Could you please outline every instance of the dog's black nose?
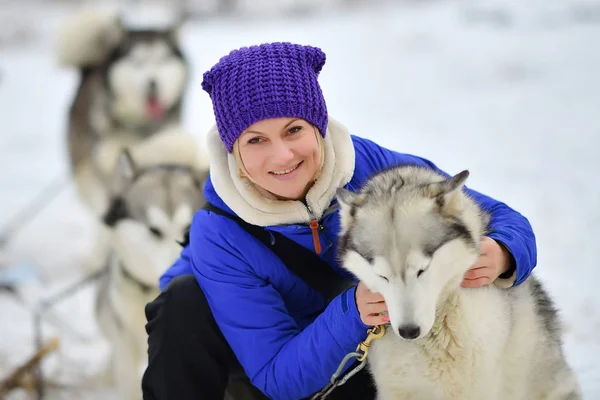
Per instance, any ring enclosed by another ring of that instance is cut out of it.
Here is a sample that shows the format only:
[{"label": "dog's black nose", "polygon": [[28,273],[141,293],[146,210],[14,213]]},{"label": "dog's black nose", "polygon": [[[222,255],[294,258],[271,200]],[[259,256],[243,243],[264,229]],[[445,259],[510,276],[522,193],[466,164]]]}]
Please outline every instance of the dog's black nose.
[{"label": "dog's black nose", "polygon": [[419,327],[415,325],[407,325],[399,327],[398,331],[401,337],[405,338],[406,339],[413,339],[417,338],[420,334],[420,327]]}]

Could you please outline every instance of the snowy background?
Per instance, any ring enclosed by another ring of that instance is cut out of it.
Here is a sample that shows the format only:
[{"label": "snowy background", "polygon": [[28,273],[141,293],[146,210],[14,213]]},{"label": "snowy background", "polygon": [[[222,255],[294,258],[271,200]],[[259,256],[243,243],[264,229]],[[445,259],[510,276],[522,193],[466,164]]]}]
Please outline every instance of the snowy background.
[{"label": "snowy background", "polygon": [[[216,2],[188,1],[197,18],[186,24],[182,32],[183,45],[193,66],[193,78],[185,106],[185,127],[201,137],[214,122],[208,96],[200,88],[201,74],[233,48],[271,41],[290,41],[322,47],[329,57],[320,79],[331,115],[342,122],[355,134],[370,138],[390,148],[426,157],[451,174],[469,168],[469,186],[506,202],[529,218],[537,235],[539,255],[536,273],[557,303],[566,328],[564,339],[567,358],[579,377],[587,399],[600,399],[600,263],[594,250],[600,249],[600,113],[600,0],[555,0],[323,1],[233,1],[233,15],[214,16]],[[75,71],[57,68],[53,54],[56,27],[86,2],[0,1],[0,231],[48,184],[67,181],[64,147],[66,112],[77,83]],[[22,278],[29,302],[52,293],[81,276],[81,263],[92,242],[92,232],[88,216],[69,185],[37,217],[13,236],[0,251],[0,271],[38,271]],[[93,288],[88,288],[57,309],[77,334],[63,332],[61,354],[50,357],[44,367],[66,387],[51,390],[48,399],[110,398],[109,388],[94,387],[93,378],[106,360],[107,348],[91,318]],[[0,292],[0,378],[33,352],[32,312],[7,294]],[[167,15],[159,3],[150,8],[142,1],[127,2],[130,21],[159,20]],[[48,324],[44,330],[49,336],[58,331]],[[27,398],[17,391],[10,399]]]}]

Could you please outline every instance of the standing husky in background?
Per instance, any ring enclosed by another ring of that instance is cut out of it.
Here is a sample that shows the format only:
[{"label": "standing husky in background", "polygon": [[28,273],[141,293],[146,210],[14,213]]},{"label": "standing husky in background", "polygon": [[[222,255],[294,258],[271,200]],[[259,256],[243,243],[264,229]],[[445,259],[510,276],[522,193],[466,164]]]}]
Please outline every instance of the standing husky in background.
[{"label": "standing husky in background", "polygon": [[111,249],[108,273],[101,279],[96,306],[96,314],[98,325],[111,344],[112,355],[109,371],[123,399],[141,399],[141,372],[145,369],[147,345],[144,309],[146,304],[155,299],[159,292],[158,282],[160,276],[177,258],[181,250],[180,245],[196,211],[204,205],[203,187],[208,174],[208,161],[191,137],[177,133],[170,135],[159,134],[132,149],[121,153],[111,185],[111,202],[104,221],[109,228]]},{"label": "standing husky in background", "polygon": [[58,52],[59,61],[62,65],[79,68],[80,82],[69,112],[68,125],[68,152],[72,171],[81,198],[98,217],[105,213],[109,203],[107,183],[114,164],[105,168],[107,161],[102,158],[101,148],[109,141],[113,145],[130,146],[168,127],[180,122],[181,107],[185,89],[188,82],[188,66],[177,41],[177,27],[161,30],[134,30],[126,28],[116,15],[87,10],[63,25],[59,33]]},{"label": "standing husky in background", "polygon": [[337,194],[341,204],[341,234],[340,256],[345,267],[367,285],[371,291],[380,293],[386,301],[392,331],[373,343],[368,359],[377,388],[379,400],[421,399],[426,400],[458,399],[515,400],[562,399],[576,400],[582,398],[578,382],[564,358],[559,324],[555,309],[540,283],[533,276],[515,288],[503,289],[490,285],[476,289],[464,289],[459,286],[466,272],[479,256],[479,244],[487,228],[489,218],[462,190],[468,171],[448,179],[431,170],[405,166],[387,170],[371,178],[359,194],[340,189]]}]

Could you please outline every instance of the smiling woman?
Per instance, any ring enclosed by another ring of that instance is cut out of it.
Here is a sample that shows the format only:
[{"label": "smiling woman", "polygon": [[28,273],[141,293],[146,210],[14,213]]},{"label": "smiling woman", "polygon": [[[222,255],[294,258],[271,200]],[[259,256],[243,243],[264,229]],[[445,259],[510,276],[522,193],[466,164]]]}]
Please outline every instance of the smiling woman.
[{"label": "smiling woman", "polygon": [[296,118],[281,117],[256,122],[241,134],[239,139],[234,143],[233,153],[240,168],[241,175],[247,178],[264,190],[279,199],[296,200],[302,200],[318,176],[323,164],[323,147],[322,138],[316,127],[304,120]]},{"label": "smiling woman", "polygon": [[[355,193],[372,175],[397,165],[412,165],[439,171],[433,163],[418,157],[385,149],[366,139],[350,135],[344,126],[330,117],[317,78],[325,62],[325,54],[318,48],[287,43],[269,43],[232,51],[204,74],[203,89],[210,94],[217,125],[207,135],[208,151],[211,155],[210,176],[203,192],[211,207],[197,211],[190,229],[189,241],[177,262],[161,277],[162,294],[146,307],[149,363],[142,383],[145,399],[222,399],[231,377],[247,377],[258,398],[304,399],[324,388],[344,357],[366,338],[368,327],[390,322],[384,298],[341,268],[339,254],[340,214],[335,192],[342,187]],[[489,243],[496,250],[479,259],[477,267],[494,266],[491,282],[506,287],[523,282],[535,264],[535,242],[528,220],[502,203],[468,189],[468,194],[492,216]],[[329,399],[372,399],[377,396],[366,369],[330,394]],[[305,280],[268,245],[291,242],[284,252],[301,261],[300,272],[310,268],[331,273],[318,281],[331,289],[325,294]],[[373,259],[379,256],[375,247],[358,243],[356,248]],[[502,279],[496,279],[506,265],[514,265],[515,269]],[[352,287],[339,285],[339,279],[351,280]],[[310,263],[301,257],[309,251]],[[253,226],[255,234],[243,227]]]}]

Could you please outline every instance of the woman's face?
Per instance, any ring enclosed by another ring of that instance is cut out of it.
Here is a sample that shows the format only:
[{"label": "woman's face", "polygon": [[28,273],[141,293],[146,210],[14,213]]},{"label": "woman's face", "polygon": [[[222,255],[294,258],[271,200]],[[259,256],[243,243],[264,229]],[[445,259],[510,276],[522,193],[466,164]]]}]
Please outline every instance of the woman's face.
[{"label": "woman's face", "polygon": [[304,119],[285,117],[264,120],[254,123],[243,132],[238,139],[238,147],[241,159],[248,175],[254,183],[279,197],[287,199],[303,199],[315,178],[321,162],[321,151],[319,142],[316,137],[318,130]]}]

